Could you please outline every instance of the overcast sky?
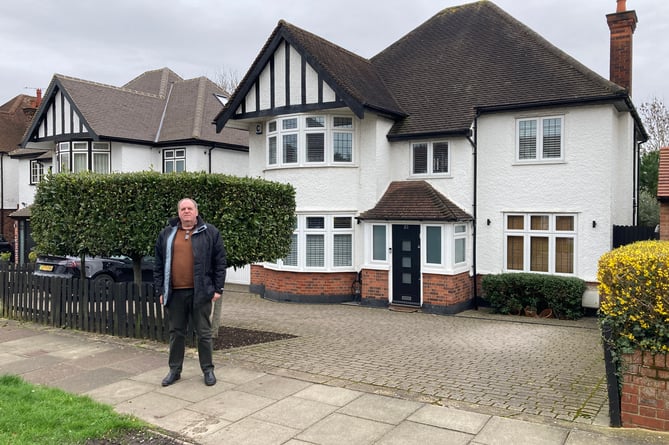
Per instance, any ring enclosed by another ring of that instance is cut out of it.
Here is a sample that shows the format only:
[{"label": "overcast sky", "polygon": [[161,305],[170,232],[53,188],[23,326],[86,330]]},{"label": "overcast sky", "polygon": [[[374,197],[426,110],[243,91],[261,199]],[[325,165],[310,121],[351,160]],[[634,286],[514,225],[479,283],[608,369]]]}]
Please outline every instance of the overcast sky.
[{"label": "overcast sky", "polygon": [[[206,76],[215,81],[221,73],[237,73],[240,80],[281,18],[366,58],[373,56],[445,8],[470,2],[466,0],[342,0],[334,1],[290,0],[1,0],[0,9],[0,105],[19,94],[35,94],[35,88],[46,90],[54,73],[117,86],[122,85],[145,71],[168,67],[184,78]],[[554,44],[605,78],[609,78],[609,32],[605,15],[616,10],[616,0],[494,0],[497,5]],[[669,106],[669,0],[627,0],[627,9],[637,11],[638,23],[634,38],[633,100],[637,106],[656,97]]]}]

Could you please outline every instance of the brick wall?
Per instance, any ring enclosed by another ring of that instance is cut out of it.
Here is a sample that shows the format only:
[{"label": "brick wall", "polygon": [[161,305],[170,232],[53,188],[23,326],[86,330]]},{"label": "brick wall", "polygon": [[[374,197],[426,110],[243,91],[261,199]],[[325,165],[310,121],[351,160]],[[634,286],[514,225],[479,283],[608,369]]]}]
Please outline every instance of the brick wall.
[{"label": "brick wall", "polygon": [[623,360],[625,366],[621,399],[621,419],[624,427],[636,427],[660,431],[669,431],[669,354],[656,354],[638,351],[632,354],[623,354]]},{"label": "brick wall", "polygon": [[660,202],[660,240],[669,240],[669,202]]},{"label": "brick wall", "polygon": [[423,274],[422,280],[423,286],[423,303],[436,306],[447,307],[469,300],[472,296],[472,282],[469,273],[465,272],[457,275],[449,275]]},{"label": "brick wall", "polygon": [[389,282],[388,271],[384,270],[378,270],[362,269],[362,290],[361,295],[364,300],[370,300],[382,303],[387,303],[389,299]]},{"label": "brick wall", "polygon": [[352,284],[356,276],[356,272],[328,273],[302,273],[270,270],[257,265],[251,265],[251,284],[262,284],[266,290],[275,291],[288,294],[299,295],[337,295],[350,294]]}]

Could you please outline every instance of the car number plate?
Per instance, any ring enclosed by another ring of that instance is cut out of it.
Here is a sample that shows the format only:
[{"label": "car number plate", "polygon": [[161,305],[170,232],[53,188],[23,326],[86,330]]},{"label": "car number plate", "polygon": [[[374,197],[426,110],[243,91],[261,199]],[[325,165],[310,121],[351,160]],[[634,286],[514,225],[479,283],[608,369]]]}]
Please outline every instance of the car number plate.
[{"label": "car number plate", "polygon": [[54,266],[53,265],[49,265],[41,264],[39,266],[39,270],[42,271],[46,271],[50,272],[53,271]]}]

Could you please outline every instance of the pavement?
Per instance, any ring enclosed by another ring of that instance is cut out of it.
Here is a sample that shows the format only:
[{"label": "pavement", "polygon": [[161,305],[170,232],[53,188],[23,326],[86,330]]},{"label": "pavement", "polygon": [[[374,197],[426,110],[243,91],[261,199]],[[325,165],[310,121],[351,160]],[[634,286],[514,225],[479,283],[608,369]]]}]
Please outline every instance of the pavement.
[{"label": "pavement", "polygon": [[117,412],[131,414],[155,426],[156,430],[180,439],[186,444],[210,445],[227,444],[347,444],[486,444],[553,444],[568,445],[669,444],[669,433],[609,427],[603,357],[596,320],[588,317],[575,321],[547,320],[491,314],[485,310],[463,312],[455,317],[366,307],[353,304],[315,305],[272,302],[249,293],[244,286],[228,285],[224,298],[221,322],[223,326],[292,334],[293,338],[215,352],[217,385],[205,387],[194,350],[188,350],[181,380],[166,388],[159,385],[167,370],[167,345],[145,340],[119,338],[0,319],[0,374],[15,374],[32,383],[57,387],[113,406]]}]

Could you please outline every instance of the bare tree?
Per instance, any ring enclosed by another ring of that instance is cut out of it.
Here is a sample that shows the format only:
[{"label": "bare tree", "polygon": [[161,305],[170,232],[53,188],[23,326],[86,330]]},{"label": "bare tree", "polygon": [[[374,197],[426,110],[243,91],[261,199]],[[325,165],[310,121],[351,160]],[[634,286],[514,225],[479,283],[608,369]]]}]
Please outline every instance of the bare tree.
[{"label": "bare tree", "polygon": [[669,111],[666,107],[661,99],[656,97],[650,102],[642,103],[639,108],[639,113],[647,132],[649,136],[649,140],[644,144],[643,149],[644,153],[660,150],[660,148],[669,146]]},{"label": "bare tree", "polygon": [[242,77],[238,70],[229,67],[227,68],[221,68],[214,76],[213,81],[229,95],[233,93],[241,81]]}]

